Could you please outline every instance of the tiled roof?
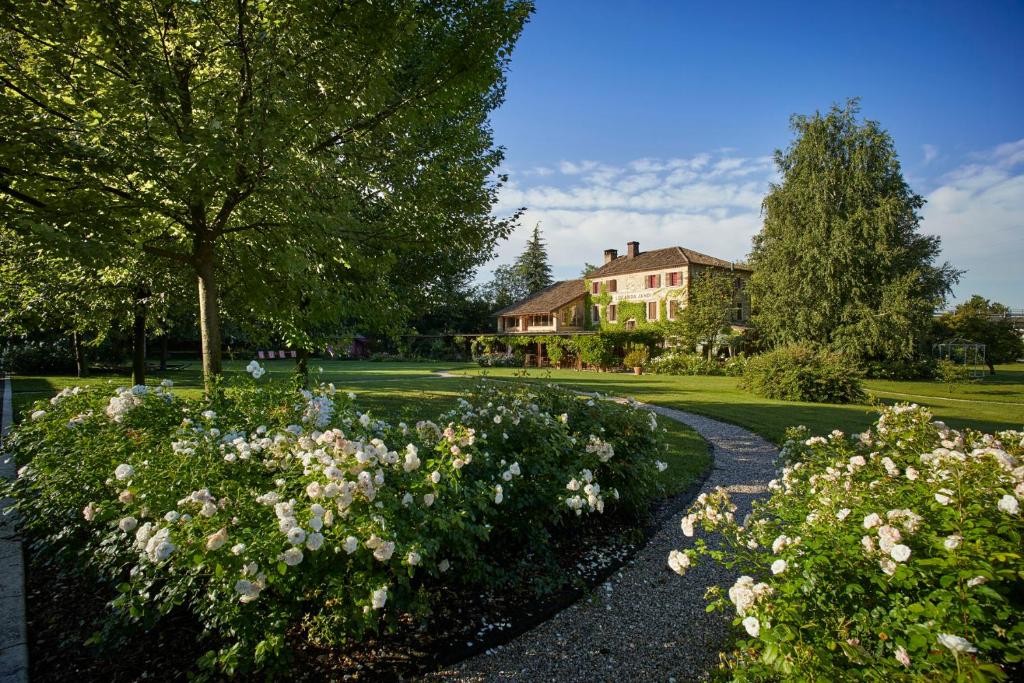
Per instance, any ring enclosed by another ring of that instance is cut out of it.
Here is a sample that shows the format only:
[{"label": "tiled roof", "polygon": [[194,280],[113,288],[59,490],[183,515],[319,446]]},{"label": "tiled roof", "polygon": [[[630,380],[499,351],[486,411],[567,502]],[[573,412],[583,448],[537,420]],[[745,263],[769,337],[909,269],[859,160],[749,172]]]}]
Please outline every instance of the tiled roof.
[{"label": "tiled roof", "polygon": [[520,315],[552,313],[559,308],[586,294],[583,279],[576,279],[557,282],[512,305],[497,311],[496,315]]},{"label": "tiled roof", "polygon": [[630,273],[663,270],[668,268],[685,266],[690,263],[708,266],[715,266],[723,268],[751,271],[749,266],[730,262],[688,249],[679,247],[666,248],[640,252],[637,256],[630,258],[626,255],[620,256],[590,273],[588,277],[593,278],[600,278]]}]

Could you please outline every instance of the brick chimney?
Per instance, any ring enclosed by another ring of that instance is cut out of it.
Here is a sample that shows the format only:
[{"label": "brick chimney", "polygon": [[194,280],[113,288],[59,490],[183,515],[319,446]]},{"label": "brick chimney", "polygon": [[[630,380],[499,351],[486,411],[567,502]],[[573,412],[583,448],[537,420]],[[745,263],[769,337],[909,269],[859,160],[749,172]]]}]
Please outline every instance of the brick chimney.
[{"label": "brick chimney", "polygon": [[632,259],[639,255],[640,252],[639,247],[639,243],[636,241],[632,241],[627,243],[627,258]]},{"label": "brick chimney", "polygon": [[606,264],[617,258],[617,249],[605,249],[604,252],[604,263]]}]

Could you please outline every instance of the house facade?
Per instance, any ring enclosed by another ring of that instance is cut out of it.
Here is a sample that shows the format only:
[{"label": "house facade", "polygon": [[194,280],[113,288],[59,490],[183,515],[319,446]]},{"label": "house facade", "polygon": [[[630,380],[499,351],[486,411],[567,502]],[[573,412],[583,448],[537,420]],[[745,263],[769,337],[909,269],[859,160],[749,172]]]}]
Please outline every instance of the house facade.
[{"label": "house facade", "polygon": [[497,328],[499,333],[543,333],[577,332],[585,330],[586,308],[586,289],[584,280],[577,279],[558,282],[516,303],[497,312]]},{"label": "house facade", "polygon": [[708,269],[726,273],[732,277],[734,285],[733,313],[730,320],[736,327],[745,327],[750,318],[750,302],[747,284],[752,271],[748,266],[723,260],[681,247],[671,247],[641,252],[638,242],[628,242],[626,254],[619,257],[617,250],[609,249],[604,252],[604,264],[588,275],[589,317],[594,326],[630,329],[643,324],[673,320],[688,303],[689,284]]},{"label": "house facade", "polygon": [[748,266],[723,260],[681,247],[671,247],[642,252],[637,241],[627,243],[626,253],[620,257],[615,249],[605,249],[603,264],[585,278],[558,282],[496,313],[498,333],[568,333],[593,329],[630,329],[654,323],[673,320],[688,303],[689,284],[707,270],[726,272],[734,279],[734,307],[731,323],[740,329],[747,326],[751,313],[747,283],[752,272]]}]

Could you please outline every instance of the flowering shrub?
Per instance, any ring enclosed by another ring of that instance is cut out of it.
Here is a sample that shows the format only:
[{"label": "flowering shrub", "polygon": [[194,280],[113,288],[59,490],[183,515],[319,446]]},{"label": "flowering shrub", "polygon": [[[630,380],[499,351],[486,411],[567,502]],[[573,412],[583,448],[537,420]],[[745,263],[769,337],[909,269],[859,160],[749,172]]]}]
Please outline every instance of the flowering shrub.
[{"label": "flowering shrub", "polygon": [[680,352],[670,352],[651,359],[645,366],[645,370],[653,374],[682,375],[720,375],[725,374],[723,367],[715,358],[710,360],[701,354]]},{"label": "flowering shrub", "polygon": [[752,357],[746,364],[740,386],[758,395],[771,399],[843,404],[861,402],[866,396],[861,383],[862,372],[853,361],[842,354],[805,345],[792,344]]},{"label": "flowering shrub", "polygon": [[511,353],[481,353],[474,357],[479,366],[486,367],[523,367],[523,356]]},{"label": "flowering shrub", "polygon": [[734,613],[748,639],[741,642],[731,662],[736,680],[902,680],[935,676],[940,680],[1000,680],[1019,675],[1024,649],[1024,574],[1020,501],[1024,496],[1024,432],[1005,432],[994,435],[952,431],[915,405],[887,408],[869,432],[849,438],[837,430],[827,437],[808,437],[805,428],[792,429],[781,454],[784,467],[779,478],[768,484],[773,494],[740,523],[734,516],[736,509],[723,489],[699,498],[682,522],[683,534],[692,537],[696,526],[722,534],[722,547],[712,550],[700,539],[694,550],[670,554],[669,565],[681,574],[703,554],[743,573],[726,595],[712,590],[712,607]]},{"label": "flowering shrub", "polygon": [[[13,497],[34,556],[99,587],[117,587],[106,632],[121,624],[140,629],[176,609],[190,610],[214,645],[199,664],[230,672],[271,663],[286,650],[286,637],[300,635],[327,646],[428,613],[436,585],[500,581],[512,547],[516,557],[546,553],[544,532],[602,512],[639,512],[656,492],[656,456],[662,445],[653,415],[637,408],[588,399],[555,388],[485,383],[437,422],[393,425],[356,409],[351,397],[323,384],[312,391],[248,380],[207,402],[177,398],[169,383],[155,388],[66,390],[47,403],[41,401],[8,440],[21,466],[19,479],[2,492]],[[263,369],[252,363],[247,370],[257,380]]]}]

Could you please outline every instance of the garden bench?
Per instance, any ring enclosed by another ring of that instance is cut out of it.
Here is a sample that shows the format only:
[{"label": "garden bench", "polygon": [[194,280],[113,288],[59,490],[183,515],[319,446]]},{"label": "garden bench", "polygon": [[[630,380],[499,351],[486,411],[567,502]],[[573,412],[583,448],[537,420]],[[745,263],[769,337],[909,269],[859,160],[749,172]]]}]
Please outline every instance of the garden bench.
[{"label": "garden bench", "polygon": [[267,360],[291,358],[297,358],[297,351],[293,350],[266,351],[258,350],[257,353],[257,358],[260,360]]}]

